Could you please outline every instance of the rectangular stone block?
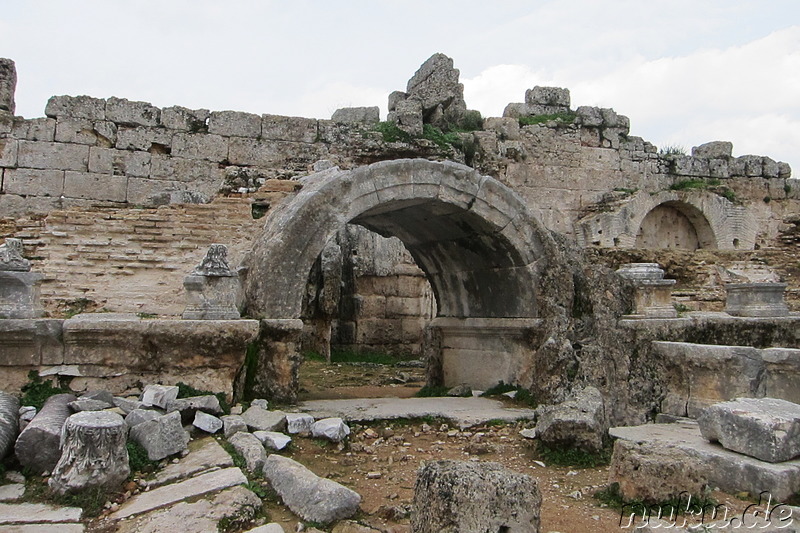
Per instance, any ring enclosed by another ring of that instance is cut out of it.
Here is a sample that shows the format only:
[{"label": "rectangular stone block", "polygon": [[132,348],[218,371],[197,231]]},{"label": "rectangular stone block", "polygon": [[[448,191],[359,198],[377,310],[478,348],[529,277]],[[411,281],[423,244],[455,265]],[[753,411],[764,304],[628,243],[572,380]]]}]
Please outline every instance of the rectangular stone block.
[{"label": "rectangular stone block", "polygon": [[44,169],[69,170],[76,171],[87,171],[88,165],[89,147],[84,145],[45,142],[25,141],[19,141],[17,165],[21,167]]},{"label": "rectangular stone block", "polygon": [[178,133],[173,137],[172,156],[194,159],[203,159],[216,162],[220,162],[228,158],[228,140],[222,136],[209,134]]},{"label": "rectangular stone block", "polygon": [[419,298],[403,297],[388,297],[386,300],[386,315],[390,317],[395,316],[419,316],[421,312],[421,303]]},{"label": "rectangular stone block", "polygon": [[800,389],[797,385],[800,381],[800,349],[772,348],[762,350],[762,357],[766,370],[764,379],[765,387],[765,397],[780,398],[792,402],[800,404]]},{"label": "rectangular stone block", "polygon": [[217,112],[211,112],[208,123],[208,133],[226,136],[232,136],[256,138],[261,135],[261,128],[262,118],[258,115],[249,113],[233,111],[221,111]]},{"label": "rectangular stone block", "polygon": [[86,119],[72,118],[66,117],[58,120],[56,125],[55,136],[55,141],[59,142],[80,144],[95,145],[97,141],[97,137],[94,130],[92,121]]},{"label": "rectangular stone block", "polygon": [[17,165],[18,153],[18,141],[7,138],[0,138],[0,167],[13,167]]},{"label": "rectangular stone block", "polygon": [[0,366],[24,366],[46,364],[59,364],[63,363],[62,320],[46,319],[5,319],[0,321]]},{"label": "rectangular stone block", "polygon": [[106,174],[123,175],[141,177],[148,177],[150,174],[151,158],[151,154],[147,152],[137,151],[119,150],[107,148],[92,147],[90,150],[88,166],[89,172]]},{"label": "rectangular stone block", "polygon": [[94,98],[87,96],[54,96],[49,99],[45,109],[46,116],[51,118],[66,117],[83,118],[93,120],[101,120],[105,119],[105,113],[106,101],[102,99]]},{"label": "rectangular stone block", "polygon": [[14,120],[13,131],[13,136],[18,139],[36,141],[41,141],[50,142],[54,141],[56,121],[50,118],[24,119],[19,118]]},{"label": "rectangular stone block", "polygon": [[297,117],[292,117],[264,114],[262,118],[261,134],[263,139],[268,140],[279,140],[310,143],[316,142],[318,135],[318,124],[316,119],[312,119]]},{"label": "rectangular stone block", "polygon": [[155,180],[132,177],[128,179],[126,196],[128,203],[137,206],[149,206],[166,205],[172,203],[183,203],[185,185],[179,182],[167,180]]},{"label": "rectangular stone block", "polygon": [[170,107],[162,109],[161,116],[161,124],[167,128],[180,131],[186,131],[195,133],[207,130],[207,122],[210,114],[209,110],[205,109],[194,110],[179,106]]},{"label": "rectangular stone block", "polygon": [[70,198],[74,198],[118,202],[126,202],[127,182],[128,178],[125,176],[117,176],[84,172],[76,172],[68,171],[65,174],[64,187],[64,196]]},{"label": "rectangular stone block", "polygon": [[3,192],[7,193],[30,196],[42,196],[59,197],[62,195],[64,187],[64,172],[59,170],[50,170],[28,169],[24,168],[22,169],[7,169],[4,174],[3,183]]},{"label": "rectangular stone block", "polygon": [[160,109],[147,102],[133,101],[112,97],[106,101],[105,116],[106,119],[121,125],[138,126],[147,126],[154,127],[160,125]]},{"label": "rectangular stone block", "polygon": [[172,144],[172,136],[173,132],[164,128],[134,127],[126,127],[125,126],[117,128],[116,141],[114,146],[118,149],[127,150],[131,150],[148,151],[159,146],[166,148],[170,148]]}]

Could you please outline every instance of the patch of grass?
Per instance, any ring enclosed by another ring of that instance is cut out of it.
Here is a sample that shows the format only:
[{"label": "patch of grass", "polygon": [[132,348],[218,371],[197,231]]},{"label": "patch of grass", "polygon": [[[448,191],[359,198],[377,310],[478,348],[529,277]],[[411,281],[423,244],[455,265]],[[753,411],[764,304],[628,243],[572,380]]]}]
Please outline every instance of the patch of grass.
[{"label": "patch of grass", "polygon": [[549,464],[560,466],[580,468],[593,468],[607,465],[610,463],[612,448],[608,446],[598,453],[593,453],[575,448],[550,447],[539,441],[537,447],[539,453],[544,461]]},{"label": "patch of grass", "polygon": [[67,388],[54,386],[51,380],[44,381],[35,370],[31,370],[28,374],[29,383],[22,387],[21,406],[34,406],[39,411],[47,399],[55,394],[71,393],[72,391]]},{"label": "patch of grass", "polygon": [[327,362],[325,357],[321,354],[315,351],[306,351],[302,353],[304,360],[322,362]]},{"label": "patch of grass", "polygon": [[430,386],[426,385],[416,392],[415,397],[439,397],[446,396],[449,388],[444,386]]},{"label": "patch of grass", "polygon": [[680,145],[667,145],[659,150],[659,154],[663,156],[685,156],[687,155],[686,151],[684,147]]},{"label": "patch of grass", "polygon": [[679,317],[680,317],[691,309],[684,304],[682,303],[674,303],[673,306],[677,313]]},{"label": "patch of grass", "polygon": [[538,407],[538,402],[531,392],[522,387],[508,384],[506,384],[502,381],[484,392],[481,396],[486,397],[492,397],[501,396],[508,392],[516,391],[516,395],[513,399],[513,401],[526,405],[532,408]]},{"label": "patch of grass", "polygon": [[456,130],[465,132],[478,131],[483,129],[484,120],[480,112],[476,110],[468,110],[456,125]]},{"label": "patch of grass", "polygon": [[137,312],[137,316],[142,319],[153,319],[157,318],[158,315],[156,314],[143,312],[139,312],[138,314]]},{"label": "patch of grass", "polygon": [[234,465],[239,468],[244,472],[248,472],[246,466],[246,462],[244,458],[233,446],[227,439],[219,438],[218,442],[232,458]]},{"label": "patch of grass", "polygon": [[398,127],[394,122],[384,121],[385,122],[380,122],[374,126],[374,130],[382,134],[384,142],[388,143],[399,142],[409,143],[412,139],[411,135]]},{"label": "patch of grass", "polygon": [[737,200],[734,190],[724,187],[714,192],[716,193],[730,201],[730,202],[735,203]]},{"label": "patch of grass", "polygon": [[385,353],[366,351],[338,350],[332,350],[331,355],[331,363],[369,363],[383,365],[393,365],[403,360],[412,359],[408,356],[397,356]]},{"label": "patch of grass", "polygon": [[444,132],[438,128],[430,124],[425,124],[423,127],[423,131],[422,138],[432,141],[441,149],[446,149],[451,146],[461,149],[462,145],[461,138],[457,132],[452,131],[448,132]]},{"label": "patch of grass", "polygon": [[139,444],[132,440],[128,440],[126,444],[129,458],[129,464],[131,472],[131,478],[136,473],[148,474],[154,472],[158,467],[159,462],[150,460],[146,450]]},{"label": "patch of grass", "polygon": [[572,124],[578,116],[572,112],[568,112],[566,113],[547,114],[541,115],[519,117],[519,126],[523,126],[543,124],[550,121],[554,121],[565,124]]},{"label": "patch of grass", "polygon": [[65,302],[65,307],[64,316],[68,319],[73,317],[84,312],[94,303],[92,300],[85,298],[79,298]]},{"label": "patch of grass", "polygon": [[198,396],[214,395],[219,399],[220,407],[223,410],[224,414],[230,414],[230,406],[227,400],[225,393],[219,392],[215,393],[210,391],[200,390],[194,388],[182,382],[178,382],[176,385],[179,389],[177,398],[186,398]]}]

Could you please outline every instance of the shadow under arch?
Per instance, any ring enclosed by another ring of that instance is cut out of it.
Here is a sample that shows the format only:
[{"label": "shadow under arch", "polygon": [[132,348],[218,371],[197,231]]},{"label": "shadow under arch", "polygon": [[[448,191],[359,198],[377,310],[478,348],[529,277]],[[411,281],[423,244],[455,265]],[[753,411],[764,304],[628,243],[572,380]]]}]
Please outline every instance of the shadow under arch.
[{"label": "shadow under arch", "polygon": [[687,202],[678,200],[667,200],[655,206],[644,216],[639,224],[636,241],[636,248],[651,248],[712,249],[717,249],[717,237],[709,221],[699,208]]},{"label": "shadow under arch", "polygon": [[313,264],[328,240],[347,223],[359,224],[384,236],[396,236],[403,242],[431,283],[437,300],[438,317],[536,318],[540,275],[556,252],[551,235],[530,212],[521,197],[498,181],[460,164],[415,159],[380,162],[353,170],[331,169],[305,178],[300,192],[280,205],[269,217],[247,261],[248,270],[245,286],[246,312],[253,317],[269,319],[296,319],[301,316],[304,288]]}]

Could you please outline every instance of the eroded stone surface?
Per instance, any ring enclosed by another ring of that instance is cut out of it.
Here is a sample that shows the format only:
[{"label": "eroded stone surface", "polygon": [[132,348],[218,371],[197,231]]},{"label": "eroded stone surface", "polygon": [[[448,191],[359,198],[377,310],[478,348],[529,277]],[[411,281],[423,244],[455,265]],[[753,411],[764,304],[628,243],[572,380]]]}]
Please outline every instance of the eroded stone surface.
[{"label": "eroded stone surface", "polygon": [[48,398],[41,410],[21,433],[17,439],[15,446],[16,455],[22,465],[37,473],[48,472],[52,471],[61,456],[60,441],[62,428],[66,420],[72,413],[67,404],[77,398],[71,394],[58,394]]},{"label": "eroded stone surface", "polygon": [[231,457],[214,438],[207,437],[192,441],[189,445],[189,454],[176,463],[170,463],[156,474],[154,479],[148,483],[151,487],[159,486],[189,477],[203,471],[234,466]]},{"label": "eroded stone surface", "polygon": [[800,455],[800,405],[780,399],[770,398],[740,398],[735,400],[716,404],[705,409],[698,418],[699,427],[703,436],[709,440],[718,442],[727,449],[773,463],[790,460]]},{"label": "eroded stone surface", "polygon": [[182,426],[180,413],[173,412],[153,420],[145,421],[134,426],[130,431],[130,438],[144,447],[147,451],[150,460],[159,460],[182,451],[186,449],[189,438]]}]

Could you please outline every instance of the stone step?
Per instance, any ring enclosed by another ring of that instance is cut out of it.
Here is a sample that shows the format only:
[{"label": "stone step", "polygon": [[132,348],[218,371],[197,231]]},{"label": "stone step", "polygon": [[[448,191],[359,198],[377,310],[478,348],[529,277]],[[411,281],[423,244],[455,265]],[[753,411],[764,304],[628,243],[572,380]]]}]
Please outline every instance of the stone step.
[{"label": "stone step", "polygon": [[[0,530],[6,531],[6,524],[36,524],[49,523],[47,524],[79,522],[82,515],[82,509],[73,507],[60,507],[46,504],[32,503],[20,503],[16,504],[0,504],[0,522],[3,526]],[[48,526],[52,532],[53,526]]]},{"label": "stone step", "polygon": [[703,438],[697,424],[693,422],[681,422],[670,424],[649,424],[638,426],[610,428],[609,435],[624,442],[616,441],[609,474],[609,482],[618,482],[626,499],[649,499],[664,501],[685,491],[692,492],[704,483],[728,493],[748,492],[756,497],[763,491],[768,491],[776,501],[783,501],[800,491],[800,459],[779,463],[770,463],[728,450]]},{"label": "stone step", "polygon": [[191,477],[199,473],[233,466],[233,459],[214,438],[209,437],[191,441],[188,446],[190,453],[177,463],[167,465],[164,469],[158,472],[153,480],[149,482],[149,486],[153,488]]},{"label": "stone step", "polygon": [[218,491],[238,485],[246,484],[248,480],[239,468],[233,467],[209,472],[187,480],[157,488],[133,497],[109,517],[113,520],[125,518],[161,508],[186,499]]},{"label": "stone step", "polygon": [[5,533],[84,533],[86,527],[82,524],[69,524],[65,523],[59,524],[56,529],[52,524],[41,523],[37,524],[4,525],[1,530]]}]

